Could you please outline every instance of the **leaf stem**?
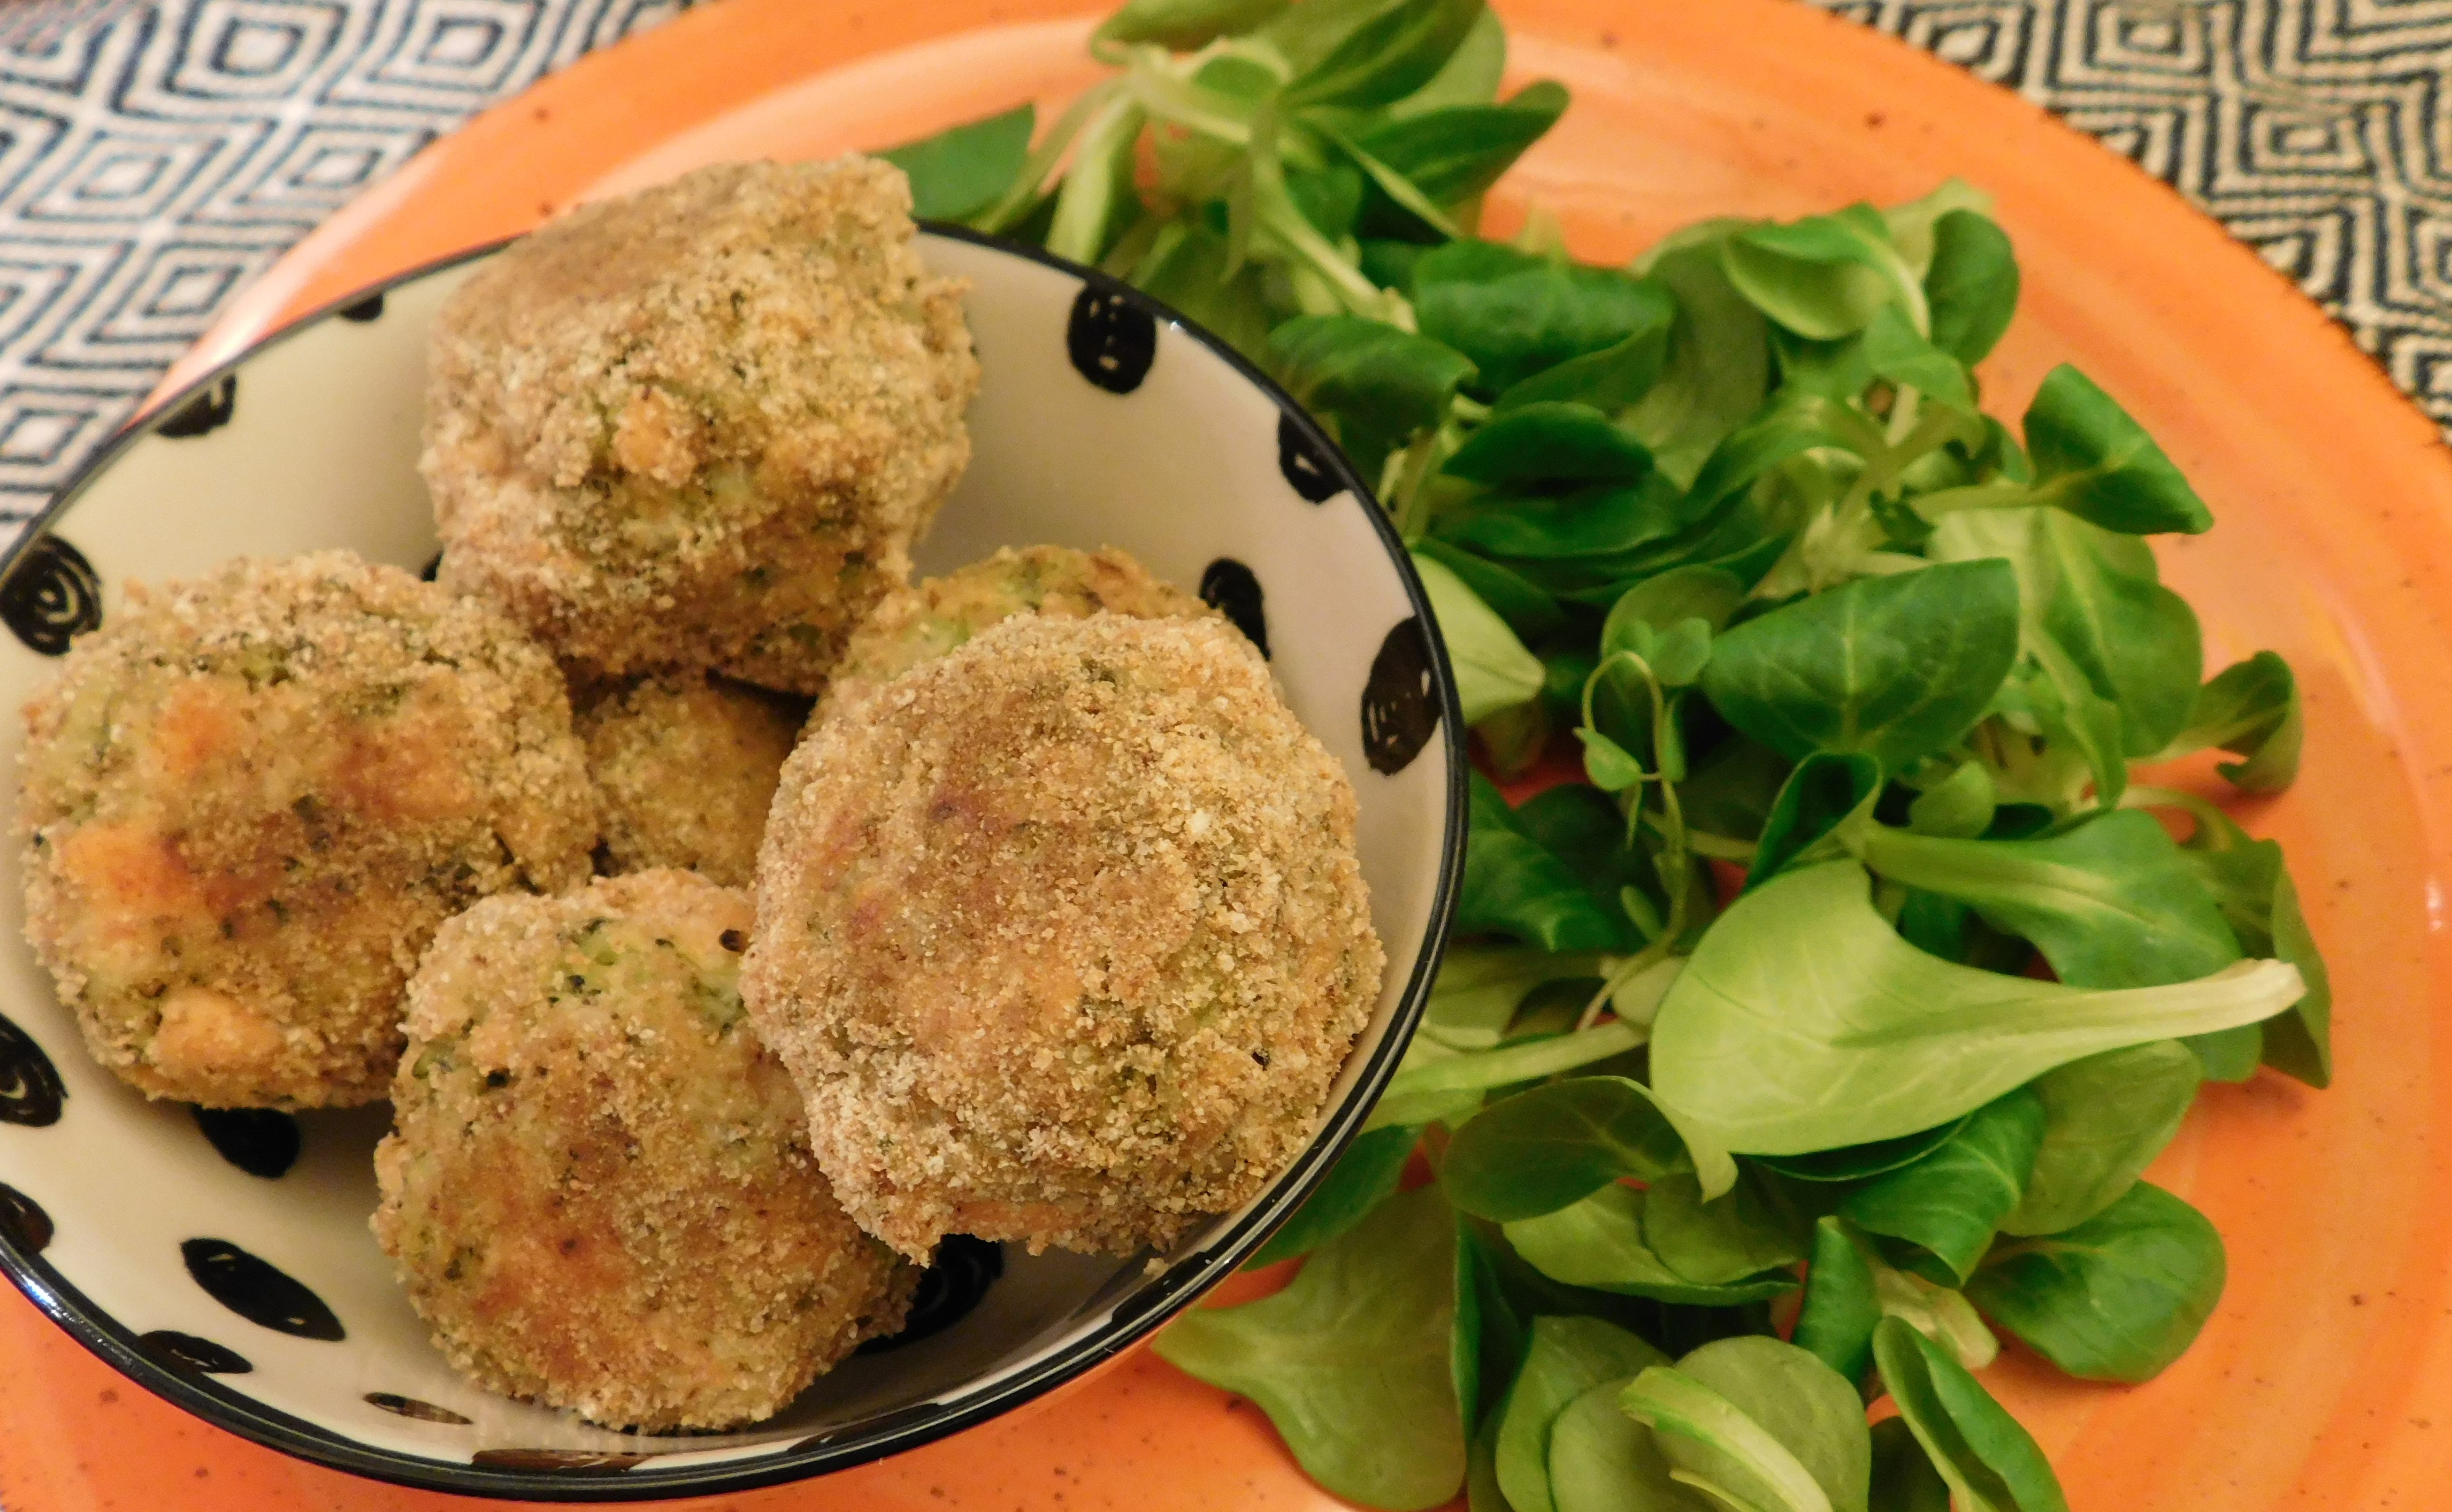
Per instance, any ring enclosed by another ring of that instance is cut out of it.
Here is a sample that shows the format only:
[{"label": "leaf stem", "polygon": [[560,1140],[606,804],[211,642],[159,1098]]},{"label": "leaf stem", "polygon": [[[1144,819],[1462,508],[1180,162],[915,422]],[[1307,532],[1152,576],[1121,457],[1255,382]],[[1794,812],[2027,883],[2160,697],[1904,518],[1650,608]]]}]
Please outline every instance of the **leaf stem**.
[{"label": "leaf stem", "polygon": [[1008,232],[1037,203],[1045,180],[1089,119],[1105,106],[1122,85],[1118,79],[1110,79],[1094,86],[1076,98],[1027,158],[1020,172],[999,199],[971,219],[973,228],[991,233]]},{"label": "leaf stem", "polygon": [[1149,47],[1135,49],[1134,63],[1124,76],[1126,89],[1150,116],[1241,147],[1251,145],[1253,135],[1252,124],[1245,102],[1196,83],[1176,71],[1163,49]]},{"label": "leaf stem", "polygon": [[1546,1077],[1639,1048],[1648,1037],[1648,1031],[1632,1024],[1614,1022],[1590,1030],[1505,1045],[1491,1051],[1469,1052],[1400,1070],[1390,1082],[1382,1101],[1414,1094],[1470,1091]]},{"label": "leaf stem", "polygon": [[1654,864],[1671,896],[1670,915],[1658,933],[1639,952],[1612,971],[1578,1015],[1577,1031],[1589,1032],[1617,993],[1647,971],[1666,960],[1687,930],[1692,883],[1688,835],[1675,785],[1667,769],[1675,734],[1663,686],[1648,660],[1631,649],[1620,649],[1603,659],[1586,678],[1581,699],[1582,726],[1595,730],[1593,697],[1602,677],[1622,659],[1643,677],[1652,709],[1652,757],[1658,770],[1643,772],[1631,790],[1627,843],[1631,846],[1646,824],[1645,797],[1647,784],[1657,783],[1662,812],[1655,826],[1662,846]]},{"label": "leaf stem", "polygon": [[2186,812],[2202,832],[2219,835],[2227,816],[2215,802],[2201,795],[2171,788],[2131,785],[2126,789],[2116,807],[2140,809],[2171,808]]},{"label": "leaf stem", "polygon": [[1689,849],[1696,854],[1711,859],[1740,862],[1750,862],[1758,851],[1758,843],[1689,828],[1687,835]]},{"label": "leaf stem", "polygon": [[1417,433],[1403,454],[1392,507],[1399,536],[1408,543],[1418,540],[1426,531],[1430,481],[1434,473],[1442,444],[1442,430],[1438,427],[1427,427]]},{"label": "leaf stem", "polygon": [[1128,96],[1118,95],[1108,100],[1083,129],[1078,150],[1058,194],[1056,208],[1044,244],[1049,252],[1084,264],[1097,262],[1118,195],[1132,193],[1128,158],[1145,120],[1140,106]]}]

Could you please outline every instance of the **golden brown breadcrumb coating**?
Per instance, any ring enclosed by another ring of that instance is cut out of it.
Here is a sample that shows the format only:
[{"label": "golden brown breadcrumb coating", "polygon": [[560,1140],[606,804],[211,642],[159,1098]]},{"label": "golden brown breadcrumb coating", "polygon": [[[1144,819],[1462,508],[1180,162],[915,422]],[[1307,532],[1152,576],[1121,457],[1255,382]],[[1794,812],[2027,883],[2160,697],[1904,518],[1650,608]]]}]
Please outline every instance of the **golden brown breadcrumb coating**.
[{"label": "golden brown breadcrumb coating", "polygon": [[394,1088],[395,1128],[375,1155],[383,1201],[371,1224],[440,1347],[460,1371],[486,1389],[572,1409],[602,1424],[654,1430],[735,1427],[770,1417],[864,1339],[900,1328],[920,1274],[846,1218],[810,1157],[791,1079],[750,1031],[737,989],[739,958],[753,915],[747,896],[689,873],[660,870],[599,882],[567,897],[489,899],[445,925],[409,988],[408,1044]]},{"label": "golden brown breadcrumb coating", "polygon": [[603,804],[604,851],[613,872],[632,872],[662,868],[692,869],[725,886],[748,887],[782,762],[790,753],[808,710],[807,703],[693,672],[654,677],[589,691],[579,697],[575,722]]},{"label": "golden brown breadcrumb coating", "polygon": [[845,1207],[866,1229],[917,1257],[948,1232],[1114,1253],[1170,1242],[1197,1218],[1247,1201],[1310,1139],[1332,1082],[1373,1008],[1383,965],[1354,849],[1355,799],[1341,768],[1286,708],[1255,649],[1222,620],[1017,617],[823,717],[788,761],[759,866],[759,918],[742,986],[754,1019],[806,1094],[814,1148]]},{"label": "golden brown breadcrumb coating", "polygon": [[1209,618],[1217,612],[1196,597],[1154,576],[1132,555],[1112,547],[1090,552],[1054,545],[1001,548],[991,557],[889,593],[853,637],[828,685],[826,700],[857,697],[917,665],[954,649],[991,624],[1026,612],[1078,619],[1104,611],[1137,618]]},{"label": "golden brown breadcrumb coating", "polygon": [[148,591],[137,584],[103,629],[75,642],[55,677],[29,704],[17,828],[24,847],[29,937],[102,1064],[148,1094],[215,1106],[338,1107],[381,1099],[399,1055],[402,987],[438,925],[482,896],[509,890],[569,888],[587,876],[597,816],[562,680],[551,660],[494,610],[338,550],[286,560],[234,560],[208,577]]},{"label": "golden brown breadcrumb coating", "polygon": [[761,685],[814,696],[853,628],[885,591],[908,579],[910,547],[963,471],[971,450],[962,414],[979,381],[956,281],[927,275],[914,247],[908,183],[890,164],[849,155],[825,163],[723,165],[572,212],[488,260],[446,304],[431,335],[424,470],[445,547],[443,581],[498,602],[566,662],[592,678],[670,667],[710,668]]}]

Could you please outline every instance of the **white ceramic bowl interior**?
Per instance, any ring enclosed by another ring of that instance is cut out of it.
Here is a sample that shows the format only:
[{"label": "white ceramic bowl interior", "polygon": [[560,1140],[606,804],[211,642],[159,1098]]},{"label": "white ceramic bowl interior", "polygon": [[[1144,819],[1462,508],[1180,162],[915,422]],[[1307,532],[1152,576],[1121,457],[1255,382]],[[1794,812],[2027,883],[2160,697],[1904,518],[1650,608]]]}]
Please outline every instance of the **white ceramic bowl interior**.
[{"label": "white ceramic bowl interior", "polygon": [[[1375,1016],[1343,1072],[1318,1140],[1256,1202],[1196,1231],[1168,1255],[1122,1261],[971,1245],[939,1267],[930,1336],[850,1359],[769,1424],[728,1436],[662,1439],[609,1432],[464,1384],[429,1343],[366,1225],[376,1199],[369,1156],[388,1110],[211,1115],[143,1098],[95,1065],[25,946],[13,849],[0,905],[0,1263],[39,1305],[104,1358],[150,1388],[243,1435],[345,1469],[448,1490],[552,1499],[695,1495],[804,1476],[911,1446],[1021,1402],[1122,1348],[1231,1270],[1317,1181],[1386,1081],[1426,994],[1461,860],[1465,771],[1443,655],[1402,549],[1342,460],[1282,395],[1205,336],[1137,296],[1034,254],[955,232],[922,237],[931,267],[963,277],[985,380],[970,417],[976,458],[920,555],[922,572],[943,570],[1009,544],[1117,545],[1227,609],[1264,644],[1290,706],[1345,764],[1359,795],[1361,859],[1389,967]],[[347,546],[372,560],[421,568],[438,549],[417,467],[426,325],[473,259],[410,276],[275,337],[170,405],[87,473],[17,549],[0,589],[0,704],[15,708],[52,672],[69,635],[110,617],[124,582],[191,577],[228,558]],[[0,721],[0,757],[13,766],[23,729]]]}]

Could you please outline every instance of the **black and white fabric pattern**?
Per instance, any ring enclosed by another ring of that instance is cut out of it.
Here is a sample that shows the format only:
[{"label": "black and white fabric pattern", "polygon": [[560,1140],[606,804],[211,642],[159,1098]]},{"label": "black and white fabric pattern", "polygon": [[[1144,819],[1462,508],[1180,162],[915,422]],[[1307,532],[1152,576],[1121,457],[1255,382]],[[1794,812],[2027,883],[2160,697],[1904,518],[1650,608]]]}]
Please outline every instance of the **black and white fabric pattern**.
[{"label": "black and white fabric pattern", "polygon": [[2049,108],[2181,190],[2314,298],[2438,421],[2452,430],[2452,0],[1816,0],[1826,8],[1927,49]]},{"label": "black and white fabric pattern", "polygon": [[[0,522],[26,519],[117,426],[238,288],[330,213],[468,116],[586,51],[673,15],[693,0],[0,0]],[[2207,208],[2333,313],[2417,401],[2452,426],[2452,120],[2443,97],[2452,61],[2452,0],[1816,0],[2029,96],[2123,152]]]},{"label": "black and white fabric pattern", "polygon": [[208,326],[231,295],[323,220],[461,121],[584,53],[678,13],[691,0],[0,0],[0,521],[26,519],[128,418],[170,363]]}]

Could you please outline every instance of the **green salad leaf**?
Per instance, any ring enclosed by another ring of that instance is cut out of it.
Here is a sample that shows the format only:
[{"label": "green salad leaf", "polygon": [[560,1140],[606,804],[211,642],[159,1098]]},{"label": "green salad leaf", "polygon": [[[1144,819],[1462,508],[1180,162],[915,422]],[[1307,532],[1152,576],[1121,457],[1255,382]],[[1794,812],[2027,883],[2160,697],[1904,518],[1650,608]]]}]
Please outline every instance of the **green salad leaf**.
[{"label": "green salad leaf", "polygon": [[[1484,0],[1402,0],[1346,30],[1321,57],[1299,71],[1284,89],[1288,105],[1385,106],[1429,84],[1464,42],[1482,12]],[[1279,22],[1299,13],[1298,8],[1280,14]]]},{"label": "green salad leaf", "polygon": [[2057,1233],[2087,1221],[2126,1194],[2147,1164],[2171,1141],[2195,1099],[2202,1078],[2198,1058],[2177,1041],[2161,1041],[2088,1057],[2056,1069],[2029,1085],[2045,1109],[2044,1131],[2018,1207],[1999,1225],[2004,1233],[2028,1236]]},{"label": "green salad leaf", "polygon": [[1866,1512],[1870,1465],[1870,1443],[1862,1405],[1853,1386],[1806,1351],[1773,1339],[1755,1337],[1718,1341],[1689,1353],[1672,1367],[1653,1366],[1640,1373],[1619,1397],[1623,1409],[1653,1431],[1677,1481],[1705,1492],[1712,1503],[1799,1512]]},{"label": "green salad leaf", "polygon": [[1913,1436],[1948,1485],[1959,1512],[2067,1512],[2067,1502],[2046,1458],[2032,1439],[1956,1360],[1905,1323],[1886,1318],[1875,1329],[1874,1353],[1883,1382]]},{"label": "green salad leaf", "polygon": [[1647,271],[1676,302],[1659,379],[1627,413],[1629,426],[1651,450],[1657,467],[1680,486],[1691,485],[1712,452],[1761,407],[1770,388],[1771,372],[1768,321],[1729,281],[1715,245],[1707,243],[1674,247],[1652,259]]},{"label": "green salad leaf", "polygon": [[[1502,102],[1475,100],[1408,109],[1411,103],[1429,99],[1430,86],[1396,106],[1405,112],[1353,137],[1355,145],[1409,183],[1430,203],[1444,209],[1456,206],[1482,193],[1560,118],[1570,102],[1566,88],[1552,81],[1535,81]],[[1419,226],[1392,203],[1386,209],[1365,206],[1364,224],[1393,232],[1412,232]]]},{"label": "green salad leaf", "polygon": [[1586,1394],[1669,1361],[1663,1351],[1631,1332],[1595,1318],[1552,1316],[1534,1320],[1525,1362],[1500,1413],[1495,1460],[1497,1483],[1513,1512],[1570,1512],[1553,1499],[1551,1473],[1555,1430],[1562,1413]]},{"label": "green salad leaf", "polygon": [[1331,1491],[1369,1506],[1402,1512],[1440,1505],[1461,1489],[1466,1449],[1449,1365],[1453,1297],[1453,1219],[1435,1188],[1426,1188],[1386,1201],[1347,1233],[1321,1247],[1282,1291],[1250,1304],[1190,1311],[1158,1336],[1154,1346],[1162,1358],[1197,1378],[1249,1398],[1266,1412],[1307,1474]]},{"label": "green salad leaf", "polygon": [[1964,1286],[2002,1223],[2019,1208],[2047,1128],[2046,1106],[2031,1089],[2023,1087],[1977,1109],[1948,1139],[1925,1158],[1876,1178],[1846,1198],[1839,1215],[1865,1232],[1899,1242],[1893,1263],[1943,1286]]},{"label": "green salad leaf", "polygon": [[1862,1380],[1871,1364],[1871,1335],[1882,1315],[1871,1262],[1839,1218],[1828,1215],[1817,1221],[1809,1259],[1805,1288],[1792,1341],[1851,1384]]},{"label": "green salad leaf", "polygon": [[1903,1418],[1889,1418],[1871,1426],[1871,1456],[1869,1505],[1879,1512],[1950,1512],[1950,1488]]},{"label": "green salad leaf", "polygon": [[1958,207],[1941,216],[1933,225],[1930,262],[1925,276],[1932,344],[1970,366],[1987,356],[2013,318],[2020,288],[2020,272],[2009,239],[1987,215]]},{"label": "green salad leaf", "polygon": [[1638,481],[1651,471],[1651,456],[1643,444],[1596,407],[1579,402],[1539,401],[1503,409],[1472,434],[1449,460],[1445,471],[1455,477],[1496,486],[1590,482],[1627,483]]},{"label": "green salad leaf", "polygon": [[1989,706],[2018,655],[2019,598],[2015,575],[1996,562],[1973,561],[1866,579],[1808,598],[1731,627],[1718,638],[1701,686],[1716,709],[1736,728],[1794,760],[1819,751],[1865,753],[1892,773],[1946,748],[1968,731]]},{"label": "green salad leaf", "polygon": [[1643,1084],[1622,1076],[1587,1075],[1534,1088],[1491,1105],[1454,1131],[1439,1175],[1459,1209],[1507,1224],[1559,1210],[1627,1176],[1654,1181],[1690,1167],[1684,1145]]},{"label": "green salad leaf", "polygon": [[1516,250],[1503,245],[1468,239],[1452,242],[1424,255],[1414,265],[1413,298],[1420,332],[1468,356],[1477,365],[1477,386],[1494,396],[1558,364],[1614,348],[1634,339],[1666,341],[1674,314],[1670,295],[1657,285],[1614,270],[1589,267]]},{"label": "green salad leaf", "polygon": [[1747,873],[1747,886],[1755,886],[1792,865],[1832,859],[1843,853],[1847,836],[1864,826],[1886,787],[1886,777],[1879,759],[1863,752],[1833,753],[1815,751],[1798,762],[1777,793],[1761,832]]},{"label": "green salad leaf", "polygon": [[1359,1134],[1303,1205],[1246,1263],[1247,1268],[1256,1268],[1305,1254],[1351,1230],[1396,1188],[1420,1131],[1418,1128],[1394,1126],[1371,1129]]},{"label": "green salad leaf", "polygon": [[1704,1345],[1679,1359],[1674,1369],[1716,1393],[1770,1433],[1808,1470],[1837,1512],[1862,1512],[1867,1505],[1870,1441],[1855,1387],[1806,1351],[1770,1337],[1731,1338]]},{"label": "green salad leaf", "polygon": [[1446,637],[1464,720],[1474,727],[1494,717],[1535,700],[1543,691],[1546,674],[1542,663],[1522,644],[1505,619],[1482,600],[1452,569],[1433,558],[1415,557],[1415,569]]},{"label": "green salad leaf", "polygon": [[1130,0],[1093,31],[1092,48],[1096,52],[1110,45],[1146,43],[1187,52],[1222,36],[1247,31],[1272,20],[1285,10],[1292,0]]},{"label": "green salad leaf", "polygon": [[2288,1012],[2263,1025],[2262,1052],[2265,1063],[2311,1086],[2326,1087],[2331,1073],[2329,972],[2303,913],[2278,841],[2253,839],[2217,808],[2183,795],[2169,795],[2194,820],[2198,828],[2183,850],[2247,950],[2275,955],[2298,968],[2308,988]]},{"label": "green salad leaf", "polygon": [[1895,247],[1881,213],[1869,205],[1858,204],[1835,212],[1783,225],[1763,225],[1736,230],[1721,243],[1723,267],[1733,286],[1767,317],[1801,336],[1820,340],[1837,339],[1863,330],[1881,309],[1904,303],[1913,329],[1929,325],[1921,286]]},{"label": "green salad leaf", "polygon": [[2136,1182],[2116,1202],[2080,1224],[2055,1233],[2015,1240],[1999,1247],[1967,1284],[1968,1297],[1983,1312],[2067,1373],[2087,1379],[2143,1382],[2161,1372],[2191,1345],[2221,1297],[2226,1271],[2224,1246],[2214,1226],[2187,1203],[2147,1183]]},{"label": "green salad leaf", "polygon": [[1624,1413],[1619,1401],[1631,1380],[1599,1384],[1573,1401],[1558,1417],[1551,1431],[1549,1484],[1556,1512],[1710,1512],[1709,1504],[1676,1482],[1674,1467],[1649,1428]]},{"label": "green salad leaf", "polygon": [[1503,933],[1553,952],[1634,949],[1642,943],[1631,921],[1596,900],[1567,862],[1528,835],[1496,788],[1475,774],[1472,791],[1469,841],[1456,924],[1461,932]]},{"label": "green salad leaf", "polygon": [[1872,907],[1866,872],[1853,862],[1835,862],[1784,874],[1740,898],[1703,939],[1662,1004],[1652,1031],[1651,1085],[1665,1108],[1706,1138],[1735,1151],[1789,1154],[1909,1133],[1959,1116],[2060,1065],[2104,1051],[2261,1021],[2295,1002],[2304,989],[2297,970],[2281,961],[2242,962],[2201,979],[2161,987],[2094,991],[1969,969],[1930,956],[1903,941]]},{"label": "green salad leaf", "polygon": [[1648,1193],[1612,1184],[1564,1208],[1505,1225],[1506,1238],[1518,1253],[1544,1275],[1571,1286],[1691,1306],[1720,1306],[1761,1301],[1797,1289],[1797,1278],[1786,1266],[1774,1265],[1756,1273],[1709,1280],[1690,1277],[1677,1270],[1651,1247],[1645,1225]]},{"label": "green salad leaf", "polygon": [[1475,371],[1471,360],[1435,341],[1355,315],[1340,313],[1295,317],[1275,327],[1266,338],[1270,369],[1293,397],[1329,423],[1369,477],[1377,461],[1405,438],[1442,420],[1456,391]]},{"label": "green salad leaf", "polygon": [[2160,447],[2112,398],[2070,365],[2063,364],[2048,373],[2024,417],[2024,431],[2039,495],[2047,502],[2104,528],[2131,535],[2169,532],[2201,533],[2212,525],[2211,514]]},{"label": "green salad leaf", "polygon": [[2160,584],[2152,556],[2139,540],[2093,526],[2064,511],[2037,508],[1953,513],[1937,525],[1929,549],[1938,560],[2007,560],[2017,576],[2023,650],[2051,678],[2064,700],[2090,708],[2099,704],[2118,734],[2103,742],[2124,757],[2141,757],[2161,750],[2186,724],[2198,697],[2203,655],[2195,617],[2181,598]]},{"label": "green salad leaf", "polygon": [[2168,758],[2217,746],[2245,759],[2218,765],[2219,772],[2245,793],[2282,792],[2295,779],[2304,727],[2294,675],[2280,656],[2266,650],[2223,671],[2197,692],[2185,724],[2156,757]]},{"label": "green salad leaf", "polygon": [[1965,902],[1993,926],[2034,942],[2062,982],[2084,988],[2150,987],[2209,976],[2242,958],[2237,939],[2169,835],[2148,814],[2131,810],[2101,815],[2063,834],[2036,839],[2002,840],[1935,838],[1875,826],[1862,835],[1856,853],[1879,876]]},{"label": "green salad leaf", "polygon": [[1704,1200],[1698,1176],[1681,1170],[1665,1173],[1649,1182],[1642,1207],[1643,1237],[1655,1255],[1676,1274],[1706,1284],[1743,1283],[1789,1267],[1807,1257],[1801,1225],[1781,1208],[1764,1182],[1742,1170],[1735,1186],[1718,1200]]},{"label": "green salad leaf", "polygon": [[962,220],[982,211],[1004,195],[1023,171],[1036,124],[1035,108],[1027,103],[1008,111],[879,155],[903,170],[911,183],[914,215],[929,219]]}]

